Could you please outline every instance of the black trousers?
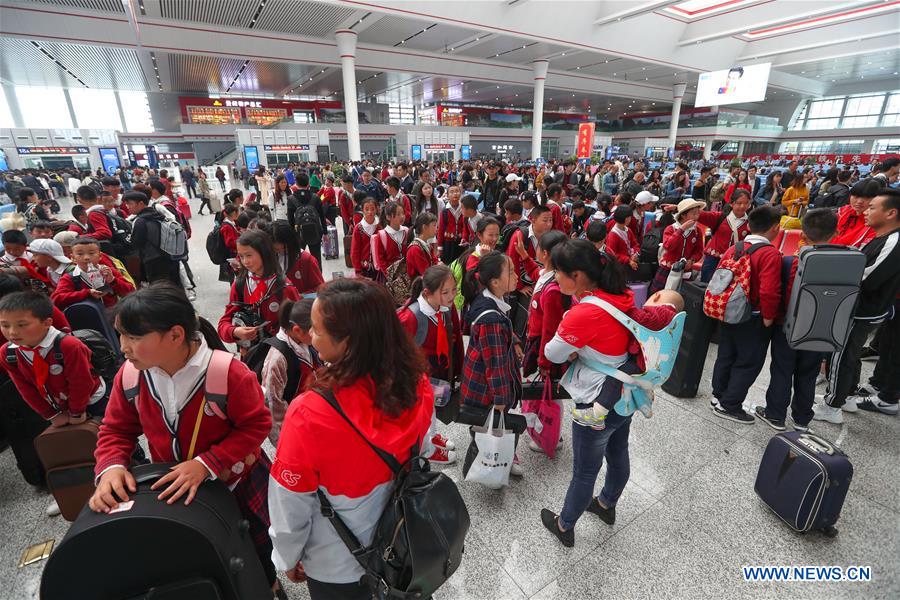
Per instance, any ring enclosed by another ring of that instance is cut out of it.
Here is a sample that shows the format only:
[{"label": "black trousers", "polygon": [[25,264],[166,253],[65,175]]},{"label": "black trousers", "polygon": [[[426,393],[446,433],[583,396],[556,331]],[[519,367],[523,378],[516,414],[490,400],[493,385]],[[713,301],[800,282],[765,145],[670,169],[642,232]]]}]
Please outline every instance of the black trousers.
[{"label": "black trousers", "polygon": [[188,198],[196,197],[197,195],[195,182],[191,182],[191,183],[186,184],[186,188],[188,196]]},{"label": "black trousers", "polygon": [[881,325],[877,335],[879,356],[875,369],[870,381],[874,385],[879,388],[879,398],[883,401],[896,404],[900,398],[900,311],[900,302],[895,302],[895,314],[893,319]]},{"label": "black trousers", "polygon": [[754,315],[747,322],[735,325],[722,323],[718,347],[718,353],[713,372],[712,385],[713,395],[724,409],[730,412],[740,411],[749,389],[757,378],[764,364],[773,328],[764,326],[761,315]]},{"label": "black trousers", "polygon": [[788,405],[792,407],[792,418],[797,425],[806,426],[812,419],[817,377],[822,359],[822,352],[798,351],[790,348],[782,328],[775,324],[772,337],[771,346],[770,381],[766,395],[766,413],[769,418],[785,421]]},{"label": "black trousers", "polygon": [[373,598],[372,591],[367,587],[359,583],[330,583],[322,582],[312,579],[307,580],[310,597],[313,600],[368,600]]},{"label": "black trousers", "polygon": [[0,428],[11,448],[15,457],[17,466],[27,483],[36,486],[46,485],[44,468],[34,448],[34,439],[49,426],[49,422],[31,409],[21,396],[11,379],[5,373],[0,376]]},{"label": "black trousers", "polygon": [[832,407],[840,407],[844,405],[846,398],[854,393],[859,384],[861,365],[861,353],[870,333],[876,325],[864,321],[854,320],[847,341],[842,350],[833,354],[828,375],[828,390],[825,396],[825,403]]},{"label": "black trousers", "polygon": [[143,279],[150,283],[157,281],[169,281],[179,287],[182,287],[179,271],[179,263],[164,257],[159,259],[148,261],[142,263],[143,275]]}]

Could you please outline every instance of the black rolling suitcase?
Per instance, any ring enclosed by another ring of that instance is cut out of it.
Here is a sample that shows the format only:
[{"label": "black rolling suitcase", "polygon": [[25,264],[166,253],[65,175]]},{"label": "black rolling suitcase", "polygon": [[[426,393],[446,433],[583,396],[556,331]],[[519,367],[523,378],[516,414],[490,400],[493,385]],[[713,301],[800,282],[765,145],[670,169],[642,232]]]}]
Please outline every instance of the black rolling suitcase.
[{"label": "black rolling suitcase", "polygon": [[838,534],[834,525],[838,520],[853,474],[853,467],[846,455],[826,439],[808,433],[786,432],[774,436],[769,442],[763,456],[755,484],[755,491],[770,509],[794,530],[800,532],[820,530],[830,537]]},{"label": "black rolling suitcase", "polygon": [[684,299],[686,318],[680,348],[670,377],[662,386],[663,391],[677,397],[692,398],[696,396],[703,373],[708,349],[717,322],[703,313],[703,299],[707,284],[700,282],[685,282],[681,287],[680,292]]},{"label": "black rolling suitcase", "polygon": [[49,426],[49,422],[33,411],[20,395],[12,380],[4,373],[0,377],[0,428],[15,457],[17,466],[27,483],[37,486],[46,486],[45,472],[34,446],[34,440]]},{"label": "black rolling suitcase", "polygon": [[[41,583],[41,600],[70,600],[76,598],[103,600],[240,600],[272,598],[272,592],[248,532],[248,527],[231,492],[220,481],[208,481],[202,484],[191,504],[185,507],[181,500],[171,505],[157,499],[160,490],[150,491],[151,484],[168,471],[172,465],[159,463],[135,467],[132,471],[138,484],[138,490],[115,514],[94,513],[86,506],[50,557],[44,570]],[[87,576],[98,569],[102,569],[102,577]]]}]

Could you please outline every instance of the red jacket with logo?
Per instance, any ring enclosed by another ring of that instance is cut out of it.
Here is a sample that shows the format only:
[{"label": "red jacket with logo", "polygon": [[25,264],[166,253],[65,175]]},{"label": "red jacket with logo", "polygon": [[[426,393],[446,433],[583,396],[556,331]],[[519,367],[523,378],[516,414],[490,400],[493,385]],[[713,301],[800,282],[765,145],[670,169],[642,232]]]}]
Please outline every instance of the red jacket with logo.
[{"label": "red jacket with logo", "polygon": [[716,228],[706,245],[704,250],[704,254],[716,257],[721,257],[728,248],[733,245],[736,237],[737,241],[743,240],[749,233],[749,226],[747,221],[739,226],[736,236],[735,235],[726,216],[723,220],[724,213],[715,211],[702,211],[698,220],[699,223],[711,229]]}]

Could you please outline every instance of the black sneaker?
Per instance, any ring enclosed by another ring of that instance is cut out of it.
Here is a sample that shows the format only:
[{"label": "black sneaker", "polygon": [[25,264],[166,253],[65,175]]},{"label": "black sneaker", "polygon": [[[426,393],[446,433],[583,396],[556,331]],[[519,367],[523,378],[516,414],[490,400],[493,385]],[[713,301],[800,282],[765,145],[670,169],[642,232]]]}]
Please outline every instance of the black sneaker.
[{"label": "black sneaker", "polygon": [[731,412],[722,407],[717,405],[712,407],[712,410],[715,415],[721,418],[744,424],[755,424],[755,418],[742,410]]},{"label": "black sneaker", "polygon": [[879,357],[879,352],[869,346],[864,346],[861,352],[860,356],[861,360],[875,360],[877,361]]},{"label": "black sneaker", "polygon": [[892,403],[886,402],[876,397],[864,400],[858,403],[858,407],[859,409],[871,412],[878,412],[890,415],[898,415],[898,403]]},{"label": "black sneaker", "polygon": [[559,529],[558,520],[558,515],[549,509],[541,509],[541,520],[543,524],[550,532],[554,534],[561,543],[566,547],[574,547],[574,529],[564,532]]},{"label": "black sneaker", "polygon": [[599,503],[596,498],[592,498],[590,503],[586,510],[596,515],[605,523],[612,526],[615,522],[615,507],[607,508],[603,508]]},{"label": "black sneaker", "polygon": [[786,430],[785,421],[773,419],[767,416],[766,413],[765,407],[759,406],[754,408],[754,413],[757,418],[763,421],[775,430],[781,432]]}]

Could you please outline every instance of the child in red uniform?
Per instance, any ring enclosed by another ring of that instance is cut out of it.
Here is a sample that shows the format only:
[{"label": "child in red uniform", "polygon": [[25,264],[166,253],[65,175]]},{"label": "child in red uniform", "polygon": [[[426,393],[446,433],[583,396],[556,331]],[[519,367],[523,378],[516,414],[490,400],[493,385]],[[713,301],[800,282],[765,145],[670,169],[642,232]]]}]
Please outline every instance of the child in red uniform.
[{"label": "child in red uniform", "polygon": [[388,195],[387,201],[396,203],[400,205],[404,212],[404,220],[400,223],[407,227],[412,225],[413,209],[409,196],[402,191],[399,178],[395,177],[390,177],[385,181],[385,185]]},{"label": "child in red uniform", "polygon": [[385,227],[371,237],[373,264],[377,274],[376,279],[382,281],[386,280],[388,267],[405,254],[409,245],[408,236],[409,229],[403,225],[405,218],[404,208],[396,202],[389,202],[384,205],[383,212]]},{"label": "child in red uniform", "polygon": [[537,261],[543,265],[537,274],[528,317],[528,336],[525,344],[523,360],[523,376],[527,377],[537,372],[553,379],[559,379],[563,372],[562,368],[547,361],[543,354],[543,347],[554,336],[563,314],[570,304],[568,297],[563,297],[555,280],[555,270],[552,264],[551,253],[553,247],[565,240],[566,236],[561,232],[552,229],[541,238],[537,251]]},{"label": "child in red uniform", "polygon": [[461,246],[467,246],[475,243],[475,236],[479,221],[485,216],[478,212],[478,201],[475,196],[468,194],[462,197],[461,202],[462,209],[461,209],[463,220],[461,224]]},{"label": "child in red uniform", "polygon": [[463,248],[460,244],[464,226],[461,201],[461,188],[456,185],[448,187],[445,207],[440,213],[436,237],[442,262],[449,264],[463,253]]},{"label": "child in red uniform", "polygon": [[519,279],[518,290],[534,285],[538,269],[537,263],[533,262],[537,255],[537,251],[540,240],[546,233],[553,229],[553,223],[552,210],[544,206],[536,206],[529,215],[530,224],[526,235],[521,229],[514,232],[510,239],[509,246],[506,250],[506,254],[511,258],[515,272]]},{"label": "child in red uniform", "polygon": [[693,269],[694,263],[699,261],[703,252],[703,238],[696,226],[700,214],[701,208],[705,207],[705,203],[690,199],[680,201],[677,207],[676,221],[664,229],[663,240],[663,254],[659,262],[659,267],[649,289],[651,294],[665,288],[667,279],[674,264],[683,258],[687,261],[684,270],[684,277],[689,277]]},{"label": "child in red uniform", "polygon": [[[271,237],[261,230],[246,230],[237,240],[238,257],[241,263],[241,270],[231,287],[229,302],[218,324],[218,334],[225,343],[235,343],[243,350],[254,344],[262,337],[275,336],[279,327],[279,311],[284,300],[298,300],[300,296],[294,286],[282,273]],[[239,319],[251,319],[249,324]]]},{"label": "child in red uniform", "polygon": [[314,256],[306,250],[301,250],[296,235],[290,226],[285,222],[276,222],[271,225],[272,236],[274,240],[274,246],[282,271],[301,295],[315,292],[324,281],[320,267]]},{"label": "child in red uniform", "polygon": [[838,218],[837,231],[830,243],[861,249],[876,236],[874,230],[865,224],[865,214],[872,199],[877,196],[882,188],[880,183],[871,179],[858,182],[851,188],[849,204],[840,207],[837,214]]},{"label": "child in red uniform", "polygon": [[73,219],[68,225],[67,231],[73,232],[79,235],[86,235],[90,230],[87,212],[84,206],[77,204],[72,207],[71,212]]},{"label": "child in red uniform", "polygon": [[[236,244],[239,234],[236,222],[240,212],[238,206],[227,202],[223,207],[221,213],[221,221],[219,229],[219,234],[222,238],[225,248],[225,261],[219,265],[219,281],[233,283],[235,275],[235,269],[238,265],[237,256],[237,248]],[[218,214],[216,218],[220,218]]]},{"label": "child in red uniform", "polygon": [[343,222],[344,234],[349,235],[352,231],[360,216],[354,198],[353,176],[348,173],[343,176],[341,180],[341,188],[335,188],[335,193],[338,205]]},{"label": "child in red uniform", "polygon": [[750,205],[750,196],[746,190],[738,189],[732,196],[730,213],[714,211],[701,211],[698,222],[708,228],[711,236],[704,249],[705,256],[701,271],[701,281],[708,283],[726,250],[749,235],[749,228],[747,212]]},{"label": "child in red uniform", "polygon": [[[277,585],[270,557],[271,545],[267,533],[269,523],[266,493],[270,463],[260,447],[270,429],[271,419],[254,373],[224,350],[211,328],[201,331],[194,309],[182,291],[168,284],[157,284],[134,293],[117,308],[115,327],[120,333],[123,354],[128,361],[117,373],[95,452],[96,489],[88,504],[93,511],[108,513],[136,491],[136,483],[127,466],[140,434],[145,435],[153,462],[173,462],[178,463],[150,488],[160,492],[159,499],[170,504],[180,500],[190,504],[203,480],[220,478],[233,492],[243,516],[250,522],[250,534],[271,584]],[[216,386],[224,397],[218,400],[206,390]]]},{"label": "child in red uniform", "polygon": [[561,201],[563,190],[561,184],[553,183],[547,187],[545,194],[546,199],[544,206],[550,209],[552,217],[552,229],[566,233],[561,206]]},{"label": "child in red uniform", "polygon": [[432,246],[429,242],[434,236],[437,225],[437,216],[427,211],[417,215],[414,228],[416,235],[406,250],[406,266],[408,276],[412,279],[423,275],[427,268],[438,263],[438,258]]},{"label": "child in red uniform", "polygon": [[83,235],[101,241],[112,241],[112,231],[109,225],[109,218],[94,189],[86,185],[78,188],[76,195],[76,200],[86,211],[88,230]]},{"label": "child in red uniform", "polygon": [[612,224],[606,239],[606,252],[626,267],[626,270],[636,271],[638,267],[640,248],[635,235],[630,226],[633,219],[632,209],[628,206],[619,205],[613,212]]},{"label": "child in red uniform", "polygon": [[280,328],[273,341],[267,342],[270,346],[262,367],[261,378],[265,400],[271,412],[273,425],[268,437],[273,444],[277,444],[282,424],[289,404],[299,393],[308,388],[309,384],[315,377],[315,371],[321,366],[321,362],[311,344],[311,312],[313,299],[305,298],[296,302],[288,301],[284,302],[279,315]]},{"label": "child in red uniform", "polygon": [[377,216],[378,204],[374,198],[368,197],[363,200],[362,209],[363,219],[353,227],[351,243],[351,260],[356,276],[375,280],[377,273],[374,267],[373,250],[373,238],[379,230],[379,220]]},{"label": "child in red uniform", "polygon": [[[401,323],[428,360],[431,378],[447,383],[453,388],[463,365],[463,338],[459,317],[453,303],[456,292],[456,282],[450,269],[444,265],[435,265],[428,268],[423,275],[413,282],[409,303],[397,311]],[[438,464],[451,464],[456,461],[455,444],[436,432],[436,417],[433,412],[431,427],[426,437],[431,443],[424,453],[431,462]]]},{"label": "child in red uniform", "polygon": [[72,271],[61,276],[51,297],[55,305],[63,309],[70,305],[90,298],[101,300],[106,307],[112,307],[121,298],[134,291],[136,286],[128,282],[116,268],[112,268],[101,262],[102,254],[97,240],[82,236],[73,242],[73,261],[76,266]]}]

